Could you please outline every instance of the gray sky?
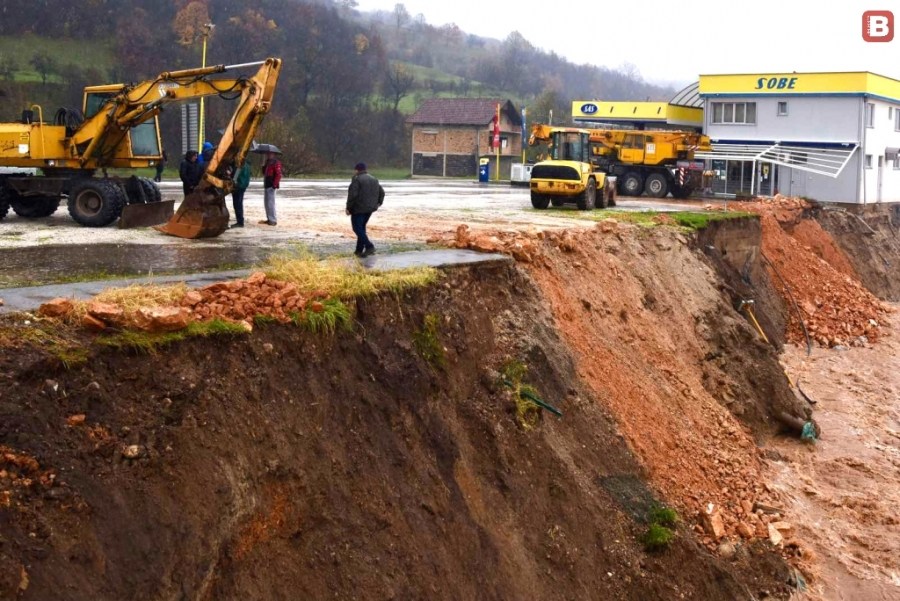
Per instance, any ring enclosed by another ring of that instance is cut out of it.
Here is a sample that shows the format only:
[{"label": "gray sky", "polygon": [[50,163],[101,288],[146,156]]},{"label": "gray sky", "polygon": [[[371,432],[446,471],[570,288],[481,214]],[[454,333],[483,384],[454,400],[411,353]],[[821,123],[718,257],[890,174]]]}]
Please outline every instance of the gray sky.
[{"label": "gray sky", "polygon": [[[862,14],[865,10],[892,9],[896,26],[900,29],[900,3],[895,0],[841,0],[837,3],[790,0],[755,0],[744,2],[700,0],[627,0],[622,2],[555,0],[547,2],[496,0],[407,0],[402,3],[413,17],[421,13],[429,24],[438,26],[454,22],[464,32],[503,40],[511,31],[517,31],[536,47],[556,53],[575,63],[612,67],[632,62],[649,82],[681,84],[697,80],[697,74],[811,71],[869,71],[900,79],[900,30],[890,43],[868,43],[861,40]],[[358,0],[359,11],[393,10],[398,0]]]}]

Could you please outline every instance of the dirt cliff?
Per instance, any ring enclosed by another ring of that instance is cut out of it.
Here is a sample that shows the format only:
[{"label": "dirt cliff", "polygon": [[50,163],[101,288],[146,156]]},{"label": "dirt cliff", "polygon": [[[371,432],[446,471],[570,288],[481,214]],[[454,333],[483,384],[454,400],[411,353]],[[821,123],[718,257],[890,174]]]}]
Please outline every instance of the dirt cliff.
[{"label": "dirt cliff", "polygon": [[[538,239],[526,264],[501,263],[448,270],[439,283],[415,292],[358,300],[352,330],[325,336],[282,324],[266,324],[243,336],[186,340],[149,355],[92,346],[86,331],[65,333],[90,349],[79,361],[62,361],[39,332],[57,327],[49,320],[25,325],[23,316],[7,317],[0,328],[0,524],[0,599],[293,599],[300,598],[377,599],[744,599],[788,596],[789,570],[764,541],[768,517],[749,511],[745,504],[767,500],[755,439],[774,432],[773,411],[800,411],[773,353],[736,311],[712,261],[676,230],[617,227]],[[682,516],[676,539],[667,550],[649,554],[641,543],[653,505],[672,504]],[[520,404],[503,380],[514,366],[540,398],[562,410],[562,419]],[[734,551],[725,560],[707,550],[731,538]]]}]

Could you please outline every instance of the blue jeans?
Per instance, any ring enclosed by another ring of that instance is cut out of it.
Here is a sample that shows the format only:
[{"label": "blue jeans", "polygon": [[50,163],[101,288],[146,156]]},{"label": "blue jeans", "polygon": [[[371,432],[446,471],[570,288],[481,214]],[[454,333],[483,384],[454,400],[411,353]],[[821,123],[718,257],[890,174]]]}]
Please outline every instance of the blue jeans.
[{"label": "blue jeans", "polygon": [[351,223],[353,231],[357,235],[356,252],[359,253],[366,249],[374,249],[374,246],[367,236],[366,231],[366,226],[370,218],[372,213],[351,214]]},{"label": "blue jeans", "polygon": [[232,191],[232,197],[235,216],[236,223],[239,225],[244,225],[243,199],[246,190],[235,188]]}]

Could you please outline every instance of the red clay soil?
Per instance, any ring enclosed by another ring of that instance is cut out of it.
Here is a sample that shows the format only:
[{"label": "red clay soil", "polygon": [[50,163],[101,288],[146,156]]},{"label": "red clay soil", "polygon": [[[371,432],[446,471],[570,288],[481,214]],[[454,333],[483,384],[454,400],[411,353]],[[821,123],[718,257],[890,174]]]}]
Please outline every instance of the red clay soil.
[{"label": "red clay soil", "polygon": [[[690,248],[686,239],[670,230],[643,231],[608,220],[585,232],[504,233],[471,235],[466,227],[457,230],[456,245],[509,252],[527,265],[550,308],[560,332],[577,358],[577,372],[616,419],[617,427],[648,471],[649,482],[692,519],[707,544],[717,544],[724,537],[768,537],[767,523],[777,518],[753,511],[755,502],[772,503],[761,478],[761,464],[749,425],[758,429],[776,410],[803,414],[787,388],[771,349],[758,343],[746,322],[737,315],[718,288],[717,276]],[[742,381],[722,369],[723,363],[742,372],[753,375]],[[744,416],[745,426],[734,415]]]},{"label": "red clay soil", "polygon": [[883,320],[887,307],[860,283],[845,254],[839,249],[830,236],[813,220],[803,218],[803,211],[810,207],[801,199],[777,198],[773,200],[742,204],[742,208],[760,215],[763,231],[762,251],[770,263],[771,279],[784,297],[786,306],[790,309],[787,340],[804,345],[805,337],[800,320],[800,315],[813,341],[822,347],[855,346],[876,341],[879,335],[879,322]]}]

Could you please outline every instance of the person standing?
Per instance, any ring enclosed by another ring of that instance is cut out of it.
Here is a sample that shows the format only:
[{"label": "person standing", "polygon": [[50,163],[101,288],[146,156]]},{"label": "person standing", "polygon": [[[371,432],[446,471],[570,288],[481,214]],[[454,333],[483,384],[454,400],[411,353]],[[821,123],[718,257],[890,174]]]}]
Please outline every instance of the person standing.
[{"label": "person standing", "polygon": [[203,173],[203,166],[198,163],[198,151],[190,150],[185,153],[185,156],[180,165],[179,172],[182,183],[185,196],[187,196],[199,183]]},{"label": "person standing", "polygon": [[266,214],[266,219],[258,223],[273,226],[277,226],[276,203],[276,192],[279,188],[282,175],[282,163],[277,157],[276,153],[270,152],[266,155],[266,162],[263,168],[264,182],[264,206]]},{"label": "person standing", "polygon": [[235,228],[240,228],[244,227],[243,199],[246,190],[249,186],[251,177],[251,170],[249,161],[245,159],[244,163],[240,167],[237,172],[234,179],[234,186],[232,190],[232,199],[236,222],[230,227]]},{"label": "person standing", "polygon": [[348,191],[348,198],[346,206],[346,214],[350,215],[352,228],[357,237],[355,255],[362,258],[375,254],[375,247],[367,236],[366,227],[372,213],[382,205],[385,193],[378,180],[368,173],[365,163],[359,162],[354,168],[356,172],[351,181]]},{"label": "person standing", "polygon": [[160,159],[156,165],[156,172],[154,180],[156,182],[161,182],[162,174],[166,166],[168,159],[166,151],[162,150]]}]

